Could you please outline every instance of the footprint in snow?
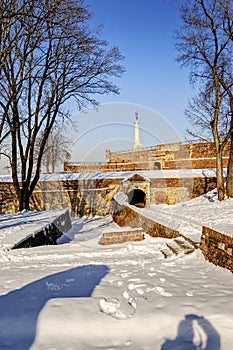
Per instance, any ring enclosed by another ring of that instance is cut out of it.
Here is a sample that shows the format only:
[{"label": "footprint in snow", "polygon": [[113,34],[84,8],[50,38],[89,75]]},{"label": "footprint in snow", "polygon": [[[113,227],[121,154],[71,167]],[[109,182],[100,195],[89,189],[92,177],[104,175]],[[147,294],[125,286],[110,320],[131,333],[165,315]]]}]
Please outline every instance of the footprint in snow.
[{"label": "footprint in snow", "polygon": [[135,285],[134,283],[130,283],[127,288],[129,292],[130,291],[133,292],[134,290],[137,294],[141,295],[145,294],[144,293],[143,289],[139,287],[143,287],[147,285],[143,284],[141,284]]},{"label": "footprint in snow", "polygon": [[122,273],[121,276],[122,278],[126,278],[132,273],[127,272],[126,273]]},{"label": "footprint in snow", "polygon": [[148,276],[152,277],[156,275],[157,274],[153,272],[149,272],[148,275]]},{"label": "footprint in snow", "polygon": [[99,300],[99,310],[107,315],[119,320],[123,320],[128,318],[133,315],[131,306],[123,301],[121,301],[117,298],[111,298],[105,299],[107,298],[103,298]]},{"label": "footprint in snow", "polygon": [[49,291],[54,291],[61,290],[63,287],[62,286],[55,283],[46,282],[45,285],[46,289],[51,290]]},{"label": "footprint in snow", "polygon": [[45,288],[48,290],[53,291],[57,291],[63,289],[65,287],[70,287],[70,283],[74,282],[74,279],[66,279],[65,282],[66,283],[58,284],[52,282],[48,282],[48,280],[45,284]]},{"label": "footprint in snow", "polygon": [[135,298],[131,296],[129,292],[127,291],[126,290],[123,294],[123,296],[127,301],[131,308],[132,306],[133,310],[133,314],[136,310],[136,306],[137,307]]},{"label": "footprint in snow", "polygon": [[123,281],[119,281],[117,282],[118,286],[122,286],[124,282]]},{"label": "footprint in snow", "polygon": [[127,301],[129,305],[133,308],[134,312],[135,312],[137,307],[136,300],[139,299],[146,299],[144,296],[144,290],[140,287],[144,287],[147,285],[143,284],[137,284],[131,283],[126,287],[128,288],[124,291],[123,296]]},{"label": "footprint in snow", "polygon": [[65,280],[66,283],[70,283],[76,281],[72,278],[68,279]]},{"label": "footprint in snow", "polygon": [[170,297],[172,296],[172,294],[168,292],[165,291],[163,287],[158,286],[156,287],[155,288],[156,292],[161,295],[163,296]]}]

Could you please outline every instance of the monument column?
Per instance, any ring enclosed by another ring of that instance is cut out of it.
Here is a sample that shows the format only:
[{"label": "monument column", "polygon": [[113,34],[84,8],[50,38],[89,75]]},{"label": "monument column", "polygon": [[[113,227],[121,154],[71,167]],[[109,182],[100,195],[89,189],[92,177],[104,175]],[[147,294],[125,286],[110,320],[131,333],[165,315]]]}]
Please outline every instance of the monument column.
[{"label": "monument column", "polygon": [[134,131],[134,135],[135,141],[134,148],[132,149],[137,150],[141,150],[142,147],[140,141],[140,132],[139,123],[138,116],[138,112],[136,112],[135,115],[136,119],[134,125],[135,126]]}]

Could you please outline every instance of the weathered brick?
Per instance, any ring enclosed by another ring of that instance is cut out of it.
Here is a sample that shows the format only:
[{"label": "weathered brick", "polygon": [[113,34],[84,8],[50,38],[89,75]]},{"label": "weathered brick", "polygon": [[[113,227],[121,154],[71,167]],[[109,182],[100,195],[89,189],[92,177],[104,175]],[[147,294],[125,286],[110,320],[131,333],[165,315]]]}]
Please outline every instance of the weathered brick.
[{"label": "weathered brick", "polygon": [[202,251],[205,258],[216,265],[226,268],[233,272],[233,253],[232,255],[233,238],[222,233],[212,229],[204,226],[202,230],[201,244],[200,247]]}]

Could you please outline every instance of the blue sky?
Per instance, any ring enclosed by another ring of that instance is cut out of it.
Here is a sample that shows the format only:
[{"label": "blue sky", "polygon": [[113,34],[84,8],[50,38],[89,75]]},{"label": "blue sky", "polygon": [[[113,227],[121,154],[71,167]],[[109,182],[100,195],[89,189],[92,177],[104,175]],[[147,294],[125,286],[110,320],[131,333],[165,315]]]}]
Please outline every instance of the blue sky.
[{"label": "blue sky", "polygon": [[[119,82],[121,93],[118,98],[107,97],[103,101],[126,101],[141,104],[154,109],[170,118],[178,120],[179,114],[182,117],[186,101],[186,96],[190,94],[190,88],[187,76],[187,71],[181,69],[175,59],[176,55],[174,35],[174,30],[179,28],[179,14],[177,10],[178,3],[173,0],[85,0],[95,15],[94,23],[103,23],[103,37],[107,39],[110,44],[118,46],[125,58],[124,64],[127,71]],[[183,123],[179,123],[182,129]]]},{"label": "blue sky", "polygon": [[[104,157],[104,149],[109,148],[113,151],[133,148],[133,127],[135,111],[140,110],[139,115],[140,125],[142,129],[141,136],[142,146],[147,147],[159,143],[183,139],[185,129],[187,125],[184,113],[189,98],[194,95],[194,89],[189,85],[188,71],[182,68],[175,60],[177,53],[175,47],[175,30],[180,28],[180,19],[178,9],[178,1],[174,0],[86,0],[85,3],[93,14],[92,25],[103,24],[102,38],[107,40],[111,46],[118,46],[125,59],[123,63],[127,71],[116,82],[120,89],[119,96],[108,95],[97,98],[101,105],[98,112],[91,110],[87,113],[75,114],[78,124],[78,133],[72,134],[73,146],[73,160],[86,161],[102,161]],[[162,133],[158,130],[162,124],[164,128]],[[169,131],[166,136],[166,127],[169,123]]]},{"label": "blue sky", "polygon": [[68,107],[72,110],[73,119],[77,121],[77,130],[68,129],[68,136],[73,143],[71,150],[72,154],[72,161],[105,161],[105,151],[108,147],[112,151],[132,149],[134,142],[134,130],[135,112],[138,111],[141,131],[141,140],[142,146],[147,147],[153,146],[159,143],[165,143],[184,139],[184,132],[187,125],[184,113],[189,98],[193,96],[195,92],[189,83],[188,71],[182,68],[175,60],[177,53],[175,47],[175,30],[181,26],[178,7],[182,0],[83,0],[85,4],[93,14],[93,18],[90,24],[94,27],[99,24],[103,24],[102,38],[108,41],[110,46],[117,46],[125,58],[123,64],[126,70],[121,79],[117,79],[116,83],[120,89],[120,94],[116,96],[110,95],[96,97],[100,104],[98,110],[91,109],[79,114],[71,102]]},{"label": "blue sky", "polygon": [[[102,38],[107,40],[111,46],[118,46],[125,59],[123,63],[127,71],[116,82],[120,89],[120,94],[116,96],[112,95],[97,97],[100,104],[98,112],[91,110],[86,113],[75,113],[79,132],[72,135],[73,145],[73,160],[86,161],[102,161],[104,157],[104,149],[109,148],[113,151],[133,148],[133,133],[132,126],[134,122],[135,112],[139,109],[140,126],[147,132],[141,132],[141,142],[144,147],[148,147],[158,143],[179,140],[184,138],[184,132],[187,125],[184,113],[189,98],[194,95],[194,89],[189,85],[188,71],[180,66],[175,59],[177,55],[175,47],[175,30],[180,28],[180,19],[178,9],[178,1],[173,0],[86,0],[85,3],[93,14],[92,25],[103,24]],[[169,126],[169,131],[166,136],[166,126],[161,134],[158,130],[163,123],[162,118]],[[150,117],[152,110],[155,116]],[[150,132],[155,137],[149,137]]]}]

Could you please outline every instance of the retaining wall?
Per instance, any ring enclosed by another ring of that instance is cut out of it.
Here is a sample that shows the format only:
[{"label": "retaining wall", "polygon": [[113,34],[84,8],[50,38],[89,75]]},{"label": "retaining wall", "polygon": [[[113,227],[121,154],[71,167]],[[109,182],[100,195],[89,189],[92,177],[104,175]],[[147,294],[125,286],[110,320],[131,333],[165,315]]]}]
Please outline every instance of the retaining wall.
[{"label": "retaining wall", "polygon": [[125,204],[119,204],[115,199],[112,216],[114,221],[120,226],[129,226],[135,228],[141,227],[148,234],[153,237],[174,238],[180,236],[179,232],[163,225],[154,221],[146,217],[139,213],[135,207]]},{"label": "retaining wall", "polygon": [[45,227],[36,232],[32,232],[28,237],[28,235],[23,239],[19,242],[15,243],[15,245],[11,248],[13,249],[26,248],[39,246],[46,245],[56,245],[57,243],[57,239],[63,235],[63,233],[66,233],[72,226],[68,210],[67,209],[64,213],[57,215],[59,216],[50,223],[43,226]]},{"label": "retaining wall", "polygon": [[216,265],[223,267],[233,272],[233,239],[232,237],[217,231],[211,228],[203,226],[201,239],[201,243],[200,247],[202,251],[205,258]]},{"label": "retaining wall", "polygon": [[[140,189],[145,192],[147,205],[164,203],[169,204],[173,204],[189,200],[197,197],[215,188],[216,188],[216,177],[176,178],[164,178],[166,172],[161,172],[161,178],[142,179],[138,182],[135,176],[127,181],[123,178],[109,178],[82,180],[46,181],[39,182],[33,194],[30,204],[30,209],[33,211],[50,210],[55,209],[68,208],[72,216],[95,215],[106,215],[110,213],[112,209],[112,200],[116,193],[120,191],[127,193],[133,189]],[[18,211],[18,201],[12,183],[8,182],[0,182],[0,214],[14,213]]]}]

